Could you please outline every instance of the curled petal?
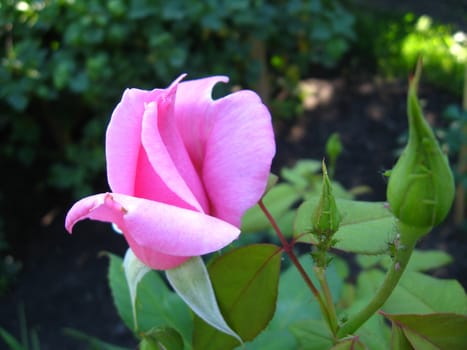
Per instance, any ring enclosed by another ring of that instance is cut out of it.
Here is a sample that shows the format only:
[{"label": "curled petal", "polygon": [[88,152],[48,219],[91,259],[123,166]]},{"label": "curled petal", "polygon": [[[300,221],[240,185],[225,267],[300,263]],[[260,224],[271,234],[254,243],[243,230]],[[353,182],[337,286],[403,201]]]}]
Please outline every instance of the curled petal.
[{"label": "curled petal", "polygon": [[[203,187],[197,174],[190,160],[177,129],[175,127],[175,122],[173,114],[173,92],[164,97],[164,104],[161,100],[158,106],[156,103],[149,103],[146,108],[143,118],[142,137],[142,143],[152,169],[167,188],[186,204],[182,205],[171,201],[167,201],[168,196],[157,196],[158,191],[150,198],[146,197],[147,193],[153,192],[154,189],[147,188],[144,192],[144,197],[149,199],[160,200],[166,203],[201,211],[207,211],[207,202]],[[136,194],[138,198],[143,196]]]},{"label": "curled petal", "polygon": [[[259,200],[265,189],[275,151],[275,143],[270,114],[266,107],[261,101],[258,95],[251,91],[239,91],[217,100],[211,100],[212,88],[217,82],[226,81],[222,76],[184,82],[179,85],[177,94],[176,113],[180,131],[195,164],[199,169],[211,206],[210,214],[235,225],[239,225],[242,215]],[[199,96],[198,102],[193,101],[195,91]]]},{"label": "curled petal", "polygon": [[275,154],[275,140],[269,111],[256,94],[251,91],[240,91],[215,101],[214,108],[217,118],[206,145],[205,158],[203,166],[203,178],[213,209],[211,214],[235,225],[240,225],[241,218],[246,210],[256,204],[264,193],[270,171],[272,160]]},{"label": "curled petal", "polygon": [[130,235],[125,235],[128,243],[131,249],[141,262],[145,265],[153,269],[160,270],[165,270],[175,268],[183,263],[192,257],[177,256],[164,254],[159,252],[151,247],[146,247],[140,246],[136,243],[135,243]]},{"label": "curled petal", "polygon": [[237,238],[240,232],[238,228],[222,220],[194,211],[173,206],[167,204],[115,193],[108,193],[87,197],[77,202],[70,210],[66,218],[66,228],[70,232],[76,222],[87,218],[107,222],[115,223],[123,232],[135,255],[146,264],[151,267],[160,269],[160,266],[168,266],[173,267],[182,263],[188,257],[206,254],[221,249]]},{"label": "curled petal", "polygon": [[130,195],[134,194],[135,179],[139,168],[138,164],[140,155],[141,147],[142,120],[144,112],[145,104],[156,100],[165,90],[159,89],[148,91],[137,89],[126,89],[122,98],[113,113],[106,132],[106,153],[107,175],[109,184],[113,192],[122,193]]},{"label": "curled petal", "polygon": [[220,82],[226,83],[229,79],[224,76],[215,76],[206,78],[183,82],[178,85],[176,98],[175,111],[176,120],[180,134],[189,153],[191,159],[199,174],[202,170],[202,166],[204,159],[204,154],[206,145],[212,126],[216,119],[216,115],[212,109],[214,102],[212,98],[212,91],[215,85]]}]

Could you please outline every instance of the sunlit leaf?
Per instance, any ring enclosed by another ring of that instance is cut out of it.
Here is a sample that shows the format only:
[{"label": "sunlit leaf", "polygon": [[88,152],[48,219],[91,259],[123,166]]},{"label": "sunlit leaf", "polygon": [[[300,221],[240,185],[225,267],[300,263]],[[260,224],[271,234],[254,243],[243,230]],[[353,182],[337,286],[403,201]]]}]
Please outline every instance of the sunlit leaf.
[{"label": "sunlit leaf", "polygon": [[427,271],[442,267],[452,262],[453,258],[447,253],[443,251],[429,250],[415,250],[412,255],[408,264],[407,269],[413,271],[421,271],[419,272]]},{"label": "sunlit leaf", "polygon": [[[284,235],[285,237],[290,238],[293,234],[293,225],[295,218],[295,212],[291,210],[285,213],[277,222],[279,228]],[[271,235],[276,236],[276,232],[271,229],[270,231]]]},{"label": "sunlit leaf", "polygon": [[[395,224],[395,219],[382,202],[369,202],[355,201],[344,199],[336,199],[337,207],[342,216],[342,221],[339,229],[333,237],[338,241],[334,248],[350,252],[365,254],[382,254],[386,252],[388,248],[388,242],[392,241],[396,235]],[[310,233],[311,225],[311,217],[313,212],[319,201],[319,197],[313,197],[300,205],[295,221],[294,229],[295,235],[299,235],[298,241],[308,243],[317,244],[317,238]]]},{"label": "sunlit leaf", "polygon": [[[358,335],[363,344],[364,344],[370,349],[387,350],[389,349],[390,335],[390,329],[385,322],[384,317],[378,314],[374,314],[356,331],[356,335]],[[373,284],[368,285],[358,284],[358,288],[355,288],[355,294],[352,295],[345,310],[345,314],[350,317],[362,309],[374,295]]]},{"label": "sunlit leaf", "polygon": [[465,350],[467,347],[467,316],[458,314],[448,313],[439,313],[422,315],[406,314],[388,314],[384,313],[384,316],[393,322],[393,327],[401,328],[414,350],[426,350],[433,349],[442,350],[446,349],[453,350]]},{"label": "sunlit leaf", "polygon": [[[273,316],[276,303],[280,269],[281,248],[271,244],[256,244],[234,249],[223,255],[217,257],[209,264],[208,269],[221,311],[231,328],[245,341],[253,339],[264,329]],[[239,343],[235,339],[224,334],[209,326],[196,316],[193,337],[194,349],[211,350],[221,349],[226,350],[235,348]]]},{"label": "sunlit leaf", "polygon": [[[282,168],[280,173],[281,177],[292,184],[296,187],[302,190],[310,186],[310,182],[313,175],[317,173],[321,170],[321,161],[316,160],[312,159],[302,159],[296,162],[294,167],[290,168],[286,167]],[[317,184],[321,184],[321,177],[320,175],[317,179]]]},{"label": "sunlit leaf", "polygon": [[330,349],[333,345],[333,337],[329,330],[328,326],[321,320],[304,320],[293,323],[292,327],[290,325],[290,330],[297,340],[299,345],[299,349],[304,350],[317,350]]},{"label": "sunlit leaf", "polygon": [[138,324],[136,310],[136,305],[137,287],[142,278],[148,273],[151,269],[142,263],[134,254],[130,248],[128,248],[123,261],[123,266],[125,275],[128,285],[131,299],[134,328],[136,331],[138,328]]},{"label": "sunlit leaf", "polygon": [[112,296],[118,312],[124,322],[137,336],[154,328],[167,326],[173,328],[179,332],[183,337],[186,349],[190,349],[192,328],[191,316],[189,310],[181,299],[167,287],[166,283],[162,279],[155,271],[148,272],[140,282],[138,286],[138,291],[136,301],[136,310],[138,321],[138,333],[133,327],[132,305],[128,286],[124,272],[122,259],[116,255],[108,254],[110,261],[108,275]]},{"label": "sunlit leaf", "polygon": [[[373,314],[356,332],[356,333],[363,344],[365,344],[369,349],[388,350],[390,349],[389,344],[390,334],[390,330],[382,316],[378,314]],[[359,298],[353,302],[351,306],[345,310],[347,315],[351,315],[362,309],[367,304],[370,297]]]},{"label": "sunlit leaf", "polygon": [[[406,271],[402,277],[400,282],[381,309],[388,313],[417,313],[424,314],[440,312],[467,313],[467,298],[463,288],[456,280],[445,280],[437,279],[421,273],[412,271]],[[358,298],[367,299],[371,298],[381,284],[384,278],[384,273],[378,270],[372,269],[361,273],[358,279]]]},{"label": "sunlit leaf", "polygon": [[168,280],[176,292],[185,302],[197,316],[201,318],[207,323],[218,330],[235,338],[240,342],[242,342],[241,338],[229,326],[224,319],[218,305],[207,269],[201,257],[193,257],[181,265],[176,268],[165,271]]},{"label": "sunlit leaf", "polygon": [[[292,204],[300,198],[300,194],[289,184],[282,183],[271,188],[267,194],[263,197],[262,201],[273,217],[278,220],[289,210]],[[241,231],[247,233],[252,233],[264,231],[272,226],[258,205],[257,205],[247,211],[242,219]]]},{"label": "sunlit leaf", "polygon": [[[407,270],[424,272],[422,271],[427,271],[442,267],[452,262],[452,257],[446,252],[434,250],[414,250],[407,267]],[[366,269],[378,265],[387,268],[391,265],[392,261],[389,255],[383,256],[371,256],[359,255],[355,258],[361,267]]]}]

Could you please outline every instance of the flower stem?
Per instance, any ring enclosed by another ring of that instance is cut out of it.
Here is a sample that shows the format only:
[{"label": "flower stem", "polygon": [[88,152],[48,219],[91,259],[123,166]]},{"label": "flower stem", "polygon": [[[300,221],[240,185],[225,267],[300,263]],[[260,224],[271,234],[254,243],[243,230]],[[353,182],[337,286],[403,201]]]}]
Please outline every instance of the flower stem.
[{"label": "flower stem", "polygon": [[327,309],[328,311],[330,324],[329,325],[333,334],[337,334],[338,326],[337,315],[335,307],[330,289],[325,276],[325,269],[321,267],[315,267],[315,271],[325,298],[327,305]]},{"label": "flower stem", "polygon": [[306,272],[296,256],[293,250],[293,243],[289,243],[287,240],[269,211],[265,206],[261,199],[258,204],[261,209],[268,219],[277,235],[279,239],[284,250],[291,260],[299,272],[308,287],[317,300],[323,315],[331,330],[333,330],[331,318],[328,308],[326,306],[320,293]]},{"label": "flower stem", "polygon": [[340,338],[353,334],[359,328],[374,314],[382,307],[391,294],[394,289],[397,285],[408,263],[414,248],[417,241],[417,236],[408,232],[402,232],[409,228],[404,225],[399,225],[400,233],[400,244],[392,263],[387,273],[383,282],[370,302],[365,307],[352,317],[338,330],[337,335]]}]

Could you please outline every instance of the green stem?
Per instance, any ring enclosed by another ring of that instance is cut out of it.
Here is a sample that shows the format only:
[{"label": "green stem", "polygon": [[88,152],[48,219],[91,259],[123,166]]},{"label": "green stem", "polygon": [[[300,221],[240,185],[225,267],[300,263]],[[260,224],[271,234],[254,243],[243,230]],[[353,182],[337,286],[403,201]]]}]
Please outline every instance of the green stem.
[{"label": "green stem", "polygon": [[327,308],[329,317],[329,325],[333,334],[336,334],[338,329],[338,324],[337,315],[331,292],[325,276],[325,269],[320,267],[315,267],[315,271],[325,298],[327,304]]},{"label": "green stem", "polygon": [[289,243],[286,239],[276,222],[269,211],[265,206],[261,199],[258,204],[261,209],[270,222],[278,237],[284,250],[291,260],[297,269],[314,296],[317,300],[320,307],[321,311],[329,326],[332,330],[332,326],[331,317],[329,311],[326,306],[321,295],[316,287],[306,272],[293,251],[293,244]]},{"label": "green stem", "polygon": [[407,226],[399,224],[400,236],[400,246],[396,254],[383,282],[370,302],[365,307],[352,317],[338,330],[337,335],[340,338],[353,334],[359,328],[373,315],[382,307],[391,294],[394,289],[397,285],[408,263],[418,238],[420,235],[415,233]]}]

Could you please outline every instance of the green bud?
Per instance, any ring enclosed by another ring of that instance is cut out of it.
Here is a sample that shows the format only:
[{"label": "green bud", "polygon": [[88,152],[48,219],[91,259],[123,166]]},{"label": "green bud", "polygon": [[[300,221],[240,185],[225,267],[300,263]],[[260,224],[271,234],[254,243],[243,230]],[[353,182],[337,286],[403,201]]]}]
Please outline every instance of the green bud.
[{"label": "green bud", "polygon": [[323,182],[321,196],[318,204],[312,216],[312,230],[313,234],[331,237],[338,229],[342,218],[338,210],[334,196],[332,192],[332,185],[328,175],[326,166],[323,159],[322,165],[323,173]]},{"label": "green bud", "polygon": [[331,161],[336,160],[341,153],[342,151],[342,145],[339,134],[337,133],[333,133],[328,139],[326,143],[325,149],[327,155]]},{"label": "green bud", "polygon": [[420,62],[417,66],[415,75],[409,84],[407,113],[409,122],[409,133],[408,142],[403,152],[390,173],[387,191],[387,196],[391,211],[405,226],[413,228],[416,236],[422,236],[429,232],[431,228],[437,225],[445,219],[453,202],[455,192],[453,176],[446,156],[441,150],[432,130],[424,118],[417,97],[417,90],[421,67]]},{"label": "green bud", "polygon": [[339,134],[337,133],[333,133],[328,139],[325,146],[326,154],[329,160],[330,164],[330,169],[329,171],[331,179],[332,177],[333,179],[334,175],[336,164],[337,159],[342,152],[342,145]]}]

